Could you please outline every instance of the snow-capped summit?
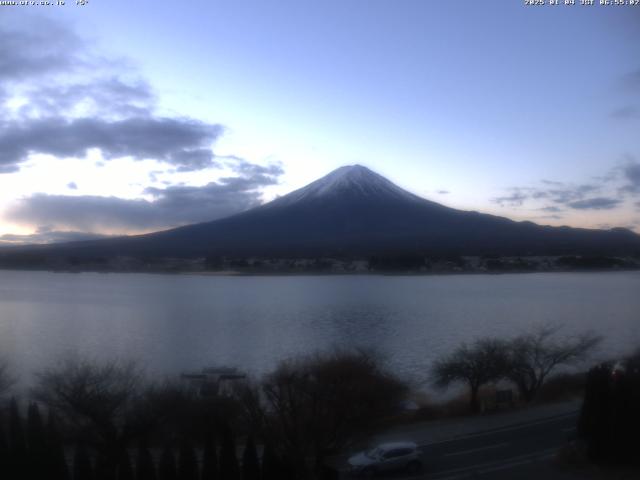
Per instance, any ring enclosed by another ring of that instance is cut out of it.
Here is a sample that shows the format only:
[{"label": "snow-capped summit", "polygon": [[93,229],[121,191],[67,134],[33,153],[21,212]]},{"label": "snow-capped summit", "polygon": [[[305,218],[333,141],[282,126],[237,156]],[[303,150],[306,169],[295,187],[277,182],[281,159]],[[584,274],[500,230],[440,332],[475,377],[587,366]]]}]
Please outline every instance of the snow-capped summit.
[{"label": "snow-capped summit", "polygon": [[389,201],[393,200],[397,201],[401,200],[414,202],[423,200],[415,195],[399,187],[384,177],[361,165],[356,164],[341,167],[334,170],[325,176],[268,204],[275,207],[294,204],[298,202],[310,200],[328,200],[340,196],[347,196],[351,198],[359,197],[368,200],[376,199]]}]

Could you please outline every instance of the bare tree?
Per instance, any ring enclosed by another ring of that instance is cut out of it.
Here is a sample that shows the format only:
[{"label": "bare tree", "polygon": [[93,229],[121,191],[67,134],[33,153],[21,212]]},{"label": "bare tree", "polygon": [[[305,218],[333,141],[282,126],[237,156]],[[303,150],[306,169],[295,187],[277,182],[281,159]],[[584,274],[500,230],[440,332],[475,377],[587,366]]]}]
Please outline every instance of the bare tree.
[{"label": "bare tree", "polygon": [[488,383],[499,380],[507,374],[508,358],[508,346],[504,341],[493,338],[480,339],[469,345],[464,343],[451,354],[435,362],[431,369],[431,374],[434,384],[443,389],[454,383],[459,382],[466,383],[470,390],[470,410],[475,413],[480,410],[478,396],[480,387]]},{"label": "bare tree", "polygon": [[305,459],[313,459],[316,467],[321,467],[326,453],[342,448],[359,433],[363,432],[376,422],[394,412],[408,391],[405,384],[384,370],[375,356],[362,352],[338,351],[328,354],[321,354],[281,364],[263,383],[263,390],[266,416],[271,432],[277,436],[276,441],[285,448],[287,457],[298,462],[295,467],[301,475],[309,475]]},{"label": "bare tree", "polygon": [[263,436],[268,422],[263,402],[264,398],[261,383],[252,379],[234,386],[234,397],[237,401],[240,407],[240,416],[244,423],[247,430],[258,436]]},{"label": "bare tree", "polygon": [[129,440],[136,436],[137,432],[132,431],[131,412],[140,387],[141,374],[133,362],[98,362],[76,358],[69,358],[57,365],[37,374],[37,384],[33,391],[34,397],[48,406],[59,415],[69,425],[75,428],[76,435],[83,440],[91,442],[104,459],[104,464],[111,468],[118,464],[121,455]]},{"label": "bare tree", "polygon": [[570,365],[583,361],[594,348],[601,342],[602,338],[592,333],[586,333],[573,338],[556,338],[560,327],[546,326],[539,326],[529,333],[517,337],[509,342],[509,365],[507,377],[516,385],[523,400],[528,403],[533,400],[551,372],[561,365]]}]

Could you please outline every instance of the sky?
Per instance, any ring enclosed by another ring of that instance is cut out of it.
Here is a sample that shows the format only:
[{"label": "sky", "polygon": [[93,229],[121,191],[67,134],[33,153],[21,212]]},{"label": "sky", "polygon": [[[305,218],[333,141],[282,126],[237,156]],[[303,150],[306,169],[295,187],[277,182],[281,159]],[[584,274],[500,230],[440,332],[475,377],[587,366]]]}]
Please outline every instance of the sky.
[{"label": "sky", "polygon": [[109,0],[69,1],[62,5],[0,5],[0,243],[47,242],[146,232],[224,217],[288,193],[346,164],[363,164],[417,195],[457,208],[480,211],[545,224],[597,228],[627,227],[640,233],[640,57],[640,6],[561,5],[525,6],[524,1],[336,0],[259,0],[167,2]]}]

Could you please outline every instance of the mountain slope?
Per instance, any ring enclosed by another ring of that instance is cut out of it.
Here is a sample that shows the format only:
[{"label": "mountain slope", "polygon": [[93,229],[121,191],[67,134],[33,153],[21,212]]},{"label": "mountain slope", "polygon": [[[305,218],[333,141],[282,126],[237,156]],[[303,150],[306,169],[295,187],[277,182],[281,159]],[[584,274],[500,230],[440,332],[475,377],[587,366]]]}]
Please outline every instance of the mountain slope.
[{"label": "mountain slope", "polygon": [[100,256],[124,255],[152,257],[253,256],[291,257],[350,256],[417,254],[429,255],[452,254],[540,255],[545,254],[636,254],[640,252],[640,236],[624,229],[594,230],[541,226],[528,222],[517,222],[501,217],[452,209],[413,195],[365,167],[356,165],[340,168],[307,186],[254,209],[223,219],[140,236],[41,247],[37,250],[50,255]]}]

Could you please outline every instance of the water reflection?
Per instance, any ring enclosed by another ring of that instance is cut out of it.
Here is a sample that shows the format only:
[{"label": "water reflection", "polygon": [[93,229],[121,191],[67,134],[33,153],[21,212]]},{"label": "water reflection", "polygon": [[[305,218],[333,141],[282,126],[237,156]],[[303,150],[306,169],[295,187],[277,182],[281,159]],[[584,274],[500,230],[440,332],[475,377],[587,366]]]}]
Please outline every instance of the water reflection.
[{"label": "water reflection", "polygon": [[18,375],[42,368],[66,352],[88,353],[99,358],[119,357],[136,358],[153,373],[171,373],[218,364],[236,365],[256,373],[266,372],[283,358],[336,346],[373,348],[383,354],[398,372],[421,382],[431,361],[460,343],[481,335],[513,336],[535,322],[563,323],[568,334],[593,329],[606,335],[603,354],[631,349],[640,342],[640,326],[636,316],[640,310],[640,273],[630,273],[439,276],[419,277],[350,276],[328,277],[221,277],[126,274],[63,274],[1,271],[0,276],[0,353],[9,359]]}]

